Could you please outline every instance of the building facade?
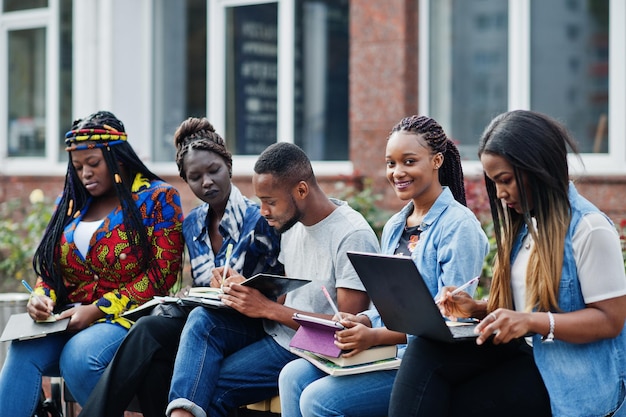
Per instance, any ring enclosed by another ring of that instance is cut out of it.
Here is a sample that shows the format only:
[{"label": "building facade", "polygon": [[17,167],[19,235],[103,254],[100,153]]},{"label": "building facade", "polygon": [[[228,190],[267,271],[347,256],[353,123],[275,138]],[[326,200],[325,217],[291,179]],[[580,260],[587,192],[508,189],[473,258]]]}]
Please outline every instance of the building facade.
[{"label": "building facade", "polygon": [[134,148],[153,170],[180,188],[186,212],[197,203],[185,185],[178,179],[173,157],[172,135],[177,125],[188,116],[207,116],[234,154],[234,180],[247,195],[253,196],[250,179],[255,158],[270,142],[291,141],[305,149],[327,191],[332,194],[336,183],[358,183],[364,179],[382,196],[381,206],[395,210],[400,205],[384,177],[384,146],[390,128],[404,116],[424,113],[439,121],[461,151],[473,208],[484,211],[482,172],[475,153],[479,136],[491,117],[510,109],[525,108],[545,112],[564,122],[581,144],[582,164],[572,157],[572,176],[579,181],[581,192],[617,221],[626,217],[626,108],[626,2],[619,0],[251,0],[0,0],[0,201],[27,196],[32,188],[42,188],[50,197],[60,191],[67,162],[62,139],[74,119],[101,109],[113,111],[125,124]]}]

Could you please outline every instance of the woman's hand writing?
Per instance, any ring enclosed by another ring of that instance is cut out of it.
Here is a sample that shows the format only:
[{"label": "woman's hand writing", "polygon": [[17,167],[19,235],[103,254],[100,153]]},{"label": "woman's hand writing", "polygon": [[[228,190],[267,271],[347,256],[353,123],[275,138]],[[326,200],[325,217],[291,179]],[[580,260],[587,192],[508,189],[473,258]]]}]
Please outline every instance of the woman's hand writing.
[{"label": "woman's hand writing", "polygon": [[472,317],[477,308],[477,302],[466,292],[462,291],[453,295],[451,293],[456,287],[444,287],[441,291],[437,303],[442,315],[451,319]]},{"label": "woman's hand writing", "polygon": [[[223,273],[225,267],[219,267],[212,270],[212,274],[213,276],[210,283],[210,287],[218,288],[222,287]],[[229,268],[227,272],[226,278],[224,281],[224,286],[227,283],[240,283],[246,279],[246,278]]]},{"label": "woman's hand writing", "polygon": [[32,295],[29,300],[27,306],[27,311],[33,320],[45,320],[50,317],[54,308],[55,304],[53,300],[47,296],[41,295]]}]

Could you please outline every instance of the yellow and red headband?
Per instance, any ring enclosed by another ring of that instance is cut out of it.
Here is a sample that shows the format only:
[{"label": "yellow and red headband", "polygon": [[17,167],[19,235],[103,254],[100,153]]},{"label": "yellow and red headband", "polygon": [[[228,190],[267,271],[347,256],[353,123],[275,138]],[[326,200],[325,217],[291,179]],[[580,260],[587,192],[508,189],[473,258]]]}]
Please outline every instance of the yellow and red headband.
[{"label": "yellow and red headband", "polygon": [[[66,151],[71,151],[98,148],[113,146],[125,142],[127,139],[127,133],[118,131],[110,126],[104,124],[102,129],[98,128],[94,128],[71,130],[66,133],[65,137]],[[82,142],[90,142],[88,143],[80,143]]]}]

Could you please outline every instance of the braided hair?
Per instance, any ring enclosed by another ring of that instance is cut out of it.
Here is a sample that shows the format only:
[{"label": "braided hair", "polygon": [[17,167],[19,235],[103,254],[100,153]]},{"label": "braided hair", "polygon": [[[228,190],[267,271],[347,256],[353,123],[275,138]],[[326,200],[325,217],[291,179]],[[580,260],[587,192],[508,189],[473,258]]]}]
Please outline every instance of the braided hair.
[{"label": "braided hair", "polygon": [[413,115],[409,117],[405,117],[392,128],[390,135],[399,131],[411,133],[421,136],[430,148],[433,155],[440,153],[444,156],[443,162],[439,170],[439,180],[441,185],[449,187],[455,199],[462,204],[466,206],[466,200],[464,183],[464,179],[459,151],[456,146],[446,135],[443,129],[434,119],[424,116]]},{"label": "braided hair", "polygon": [[[141,213],[134,200],[131,185],[124,182],[120,166],[123,165],[127,179],[149,181],[161,179],[146,167],[128,142],[123,123],[112,113],[107,111],[99,111],[81,119],[75,120],[70,131],[66,135],[65,141],[68,153],[86,149],[101,148],[109,173],[114,180],[113,185],[121,205],[123,214],[123,224],[133,251],[137,252],[137,257],[143,263],[142,267],[146,270],[150,259],[151,248]],[[67,293],[61,273],[60,260],[58,253],[58,246],[65,228],[74,218],[80,216],[80,212],[92,197],[83,185],[72,163],[70,156],[63,190],[54,213],[34,254],[33,265],[36,274],[55,290],[57,297],[57,304],[62,305],[68,302]]]},{"label": "braided hair", "polygon": [[181,123],[174,134],[174,144],[176,148],[176,154],[175,158],[178,168],[180,177],[187,182],[184,164],[184,158],[190,150],[201,150],[213,152],[221,156],[224,160],[228,168],[229,175],[232,179],[232,154],[228,151],[224,140],[215,130],[211,123],[205,118],[190,117]]}]

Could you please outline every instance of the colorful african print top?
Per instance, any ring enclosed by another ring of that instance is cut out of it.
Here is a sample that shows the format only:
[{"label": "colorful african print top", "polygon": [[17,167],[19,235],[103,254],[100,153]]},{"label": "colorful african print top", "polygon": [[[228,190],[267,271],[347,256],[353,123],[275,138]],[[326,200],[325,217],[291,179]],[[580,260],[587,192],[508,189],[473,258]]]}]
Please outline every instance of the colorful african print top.
[{"label": "colorful african print top", "polygon": [[[127,328],[131,325],[130,321],[118,317],[121,313],[156,296],[167,295],[170,289],[177,281],[181,267],[184,244],[182,233],[182,223],[183,217],[179,193],[174,187],[162,181],[156,180],[150,182],[144,182],[138,190],[133,192],[133,197],[142,214],[143,220],[152,249],[151,258],[147,270],[143,269],[126,236],[121,205],[109,214],[91,237],[86,258],[80,253],[74,240],[74,233],[78,223],[83,219],[81,214],[65,228],[57,253],[60,257],[62,273],[70,302],[93,303],[107,315],[101,321],[115,322]],[[39,279],[35,291],[46,295],[55,300],[56,296],[53,289]],[[91,199],[83,209],[82,213],[87,212]]]},{"label": "colorful african print top", "polygon": [[250,277],[258,272],[265,272],[284,275],[284,268],[277,260],[280,249],[280,237],[261,215],[257,204],[243,196],[238,188],[232,184],[230,195],[223,216],[219,225],[219,231],[224,239],[222,245],[215,255],[212,249],[208,229],[209,204],[205,203],[193,209],[185,218],[183,228],[186,243],[190,256],[194,286],[209,286],[214,268],[224,265],[228,243],[233,245],[229,267],[246,277]]}]

